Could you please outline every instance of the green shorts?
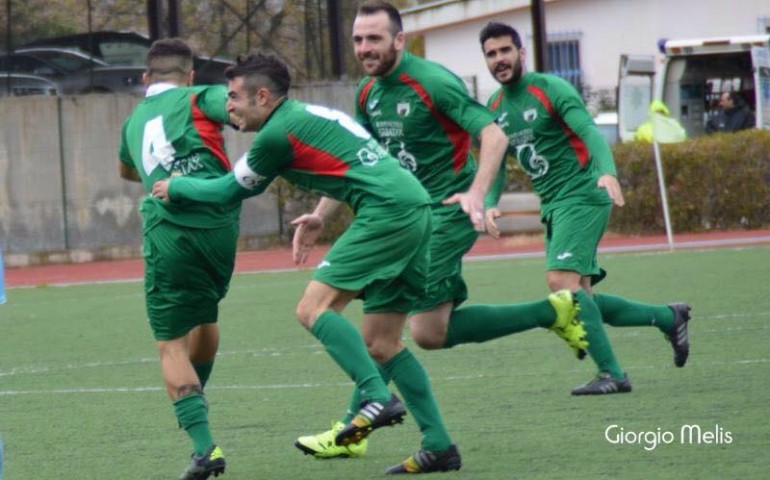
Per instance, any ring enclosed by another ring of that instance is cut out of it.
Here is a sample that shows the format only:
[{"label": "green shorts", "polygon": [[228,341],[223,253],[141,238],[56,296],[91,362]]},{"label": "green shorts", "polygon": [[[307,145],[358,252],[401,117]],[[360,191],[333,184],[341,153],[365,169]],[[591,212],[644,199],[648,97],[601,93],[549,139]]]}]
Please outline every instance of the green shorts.
[{"label": "green shorts", "polygon": [[226,294],[233,271],[238,233],[238,224],[214,229],[200,229],[183,227],[162,221],[144,233],[143,254],[145,265],[145,293],[147,314],[155,340],[170,340],[184,335],[200,324],[217,322],[218,303]]},{"label": "green shorts", "polygon": [[417,300],[425,295],[428,267],[428,244],[430,232],[430,210],[428,205],[412,209],[397,210],[374,207],[362,208],[342,235],[333,245],[314,273],[313,279],[342,290],[362,291],[361,297],[364,301],[364,313],[409,312]]},{"label": "green shorts", "polygon": [[462,258],[472,247],[478,238],[478,234],[475,230],[467,214],[457,205],[433,205],[432,210],[432,230],[430,242],[430,267],[428,281],[428,293],[416,306],[412,313],[428,311],[446,302],[453,302],[456,307],[468,299],[467,287],[462,276]]},{"label": "green shorts", "polygon": [[604,234],[609,221],[612,205],[579,205],[560,207],[551,211],[544,220],[545,234],[546,270],[564,270],[577,272],[582,276],[589,276],[594,277],[592,283],[596,283],[604,277],[604,273],[599,267],[597,260],[597,251],[599,242]]}]

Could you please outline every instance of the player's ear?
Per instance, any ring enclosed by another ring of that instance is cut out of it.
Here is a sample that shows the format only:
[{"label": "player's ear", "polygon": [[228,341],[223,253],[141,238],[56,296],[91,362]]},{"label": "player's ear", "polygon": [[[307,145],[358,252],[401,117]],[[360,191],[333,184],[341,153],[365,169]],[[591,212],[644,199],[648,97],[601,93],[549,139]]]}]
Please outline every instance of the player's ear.
[{"label": "player's ear", "polygon": [[395,35],[394,40],[394,44],[393,44],[396,51],[401,51],[405,48],[406,40],[405,32],[401,31]]}]

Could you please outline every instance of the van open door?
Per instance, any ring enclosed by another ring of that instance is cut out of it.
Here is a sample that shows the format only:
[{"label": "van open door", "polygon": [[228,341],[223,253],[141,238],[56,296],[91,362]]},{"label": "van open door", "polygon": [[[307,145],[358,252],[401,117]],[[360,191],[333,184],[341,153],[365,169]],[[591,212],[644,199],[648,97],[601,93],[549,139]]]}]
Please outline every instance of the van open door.
[{"label": "van open door", "polygon": [[[719,110],[719,98],[723,92],[736,92],[755,113],[765,107],[767,92],[760,92],[760,74],[767,78],[767,71],[757,68],[756,62],[766,61],[764,54],[770,44],[770,34],[678,40],[670,40],[665,43],[665,57],[658,83],[661,92],[655,94],[669,106],[672,117],[680,121],[690,138],[705,134],[705,125]],[[765,110],[760,116],[766,117],[769,112]],[[759,128],[764,126],[760,123],[756,123]]]},{"label": "van open door", "polygon": [[636,129],[647,120],[647,111],[653,97],[653,92],[655,69],[655,61],[653,56],[623,54],[620,59],[617,99],[618,111],[618,135],[621,141],[628,141],[633,140]]},{"label": "van open door", "polygon": [[756,108],[755,113],[758,128],[770,129],[770,49],[766,47],[758,47],[756,46],[752,48],[752,60],[754,67]]}]

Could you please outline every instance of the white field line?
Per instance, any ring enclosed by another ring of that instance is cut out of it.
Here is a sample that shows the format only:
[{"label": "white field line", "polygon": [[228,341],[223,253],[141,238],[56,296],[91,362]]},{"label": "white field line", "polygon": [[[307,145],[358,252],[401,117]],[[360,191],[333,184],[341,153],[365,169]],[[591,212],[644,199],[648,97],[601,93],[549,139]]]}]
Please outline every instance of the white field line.
[{"label": "white field line", "polygon": [[[165,391],[165,387],[157,386],[140,386],[138,387],[81,388],[22,390],[0,390],[0,397],[7,397],[31,395],[61,395],[84,394],[141,393]],[[206,390],[228,390],[233,391],[256,390],[281,390],[327,388],[349,388],[354,384],[350,382],[320,382],[316,383],[249,385],[239,385],[209,386]],[[502,374],[478,374],[475,375],[436,377],[431,377],[432,383],[468,381],[499,378]],[[756,359],[748,359],[725,362],[708,362],[706,366],[762,365],[770,363],[770,358],[760,358]],[[647,365],[629,366],[628,371],[670,368],[674,368],[667,364],[665,365]],[[517,372],[513,373],[506,371],[505,377],[522,377],[538,374],[538,372]],[[572,369],[571,372],[577,373],[583,373],[583,369]]]},{"label": "white field line", "polygon": [[[156,357],[118,361],[99,361],[76,364],[71,364],[51,366],[18,366],[0,371],[0,377],[23,376],[54,373],[60,371],[80,370],[94,368],[108,368],[159,362]],[[324,353],[323,347],[319,344],[309,344],[308,345],[280,348],[271,347],[267,348],[225,351],[218,352],[217,358],[244,356],[259,357],[277,357],[309,354],[316,355]],[[770,329],[770,325],[765,324],[754,327],[734,326],[720,326],[716,328],[697,328],[698,335],[711,334],[740,333],[744,332]],[[702,316],[697,317],[699,325],[706,321],[735,320],[749,320],[759,317],[770,316],[770,312],[761,312],[759,313],[737,313]],[[613,338],[631,338],[640,336],[640,329],[649,327],[633,327],[621,328],[609,327]]]}]

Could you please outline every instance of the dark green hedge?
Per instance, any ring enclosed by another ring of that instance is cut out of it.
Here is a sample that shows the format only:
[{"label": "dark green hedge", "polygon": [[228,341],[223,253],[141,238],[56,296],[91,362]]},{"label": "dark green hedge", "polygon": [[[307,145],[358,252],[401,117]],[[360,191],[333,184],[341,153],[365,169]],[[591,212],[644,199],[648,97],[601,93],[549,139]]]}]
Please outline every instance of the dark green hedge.
[{"label": "dark green hedge", "polygon": [[[770,132],[753,130],[730,134],[719,134],[701,137],[676,144],[659,145],[667,189],[670,216],[673,232],[696,232],[745,228],[760,228],[770,225]],[[610,230],[621,233],[660,233],[665,227],[652,144],[633,142],[617,145],[613,148],[619,176],[626,200],[626,207],[614,209]]]},{"label": "dark green hedge", "polygon": [[[732,134],[718,134],[702,137],[677,144],[660,145],[663,169],[666,180],[672,228],[676,233],[746,228],[750,229],[770,227],[770,131],[751,130]],[[665,226],[652,145],[638,142],[615,144],[613,150],[627,206],[614,209],[609,229],[614,232],[629,234],[658,234],[665,231]],[[293,230],[288,223],[303,213],[312,211],[319,197],[304,193],[279,178],[270,188],[277,195],[282,219],[281,242],[290,242]],[[531,191],[531,184],[515,160],[508,156],[507,192]],[[346,227],[352,217],[350,209],[343,209],[326,228],[321,242],[332,242]]]},{"label": "dark green hedge", "polygon": [[[770,131],[749,130],[733,134],[717,134],[693,139],[677,144],[660,145],[661,159],[667,187],[669,208],[673,232],[679,233],[739,229],[754,229],[770,226]],[[612,146],[627,206],[614,209],[609,229],[613,232],[631,234],[656,234],[666,231],[652,144],[631,142]],[[531,191],[531,185],[514,158],[508,157],[507,192]]]}]

